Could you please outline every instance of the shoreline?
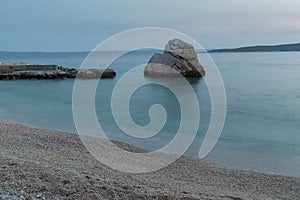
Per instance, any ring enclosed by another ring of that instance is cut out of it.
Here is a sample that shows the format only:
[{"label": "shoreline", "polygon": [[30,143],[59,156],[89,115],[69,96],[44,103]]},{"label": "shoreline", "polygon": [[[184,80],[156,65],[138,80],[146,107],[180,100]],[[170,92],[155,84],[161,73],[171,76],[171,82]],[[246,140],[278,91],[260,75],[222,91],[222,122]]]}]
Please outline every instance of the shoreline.
[{"label": "shoreline", "polygon": [[[211,159],[204,158],[202,160],[217,167],[227,169],[234,170],[249,171],[247,172],[261,173],[271,175],[276,175],[290,177],[295,177],[300,178],[300,176],[295,174],[286,174],[278,172],[262,170],[249,169],[237,166],[230,166],[219,163],[216,162]],[[58,129],[50,128],[39,126],[37,126],[15,120],[11,120],[1,119],[0,117],[0,123],[3,122],[22,125],[30,128],[43,130],[48,131],[60,132],[61,133],[73,134],[77,135],[77,132],[76,132],[69,130]],[[145,147],[130,143],[131,142],[114,139],[111,141],[113,141],[126,144],[134,147],[148,151],[152,151],[152,149],[149,149]],[[184,156],[190,157],[197,160],[199,158],[193,154],[184,154]],[[104,138],[99,138],[102,139],[106,139]]]},{"label": "shoreline", "polygon": [[[183,156],[174,163],[163,169],[145,174],[130,174],[116,171],[107,167],[95,160],[82,144],[79,137],[75,134],[46,129],[35,128],[20,124],[0,120],[1,147],[0,160],[0,169],[1,173],[0,184],[0,198],[5,199],[24,199],[28,198],[35,199],[43,199],[56,198],[63,199],[82,198],[105,199],[175,199],[179,197],[189,199],[294,199],[300,198],[300,178],[262,173],[244,170],[222,168],[203,160],[197,159],[190,156]],[[138,147],[121,142],[116,142],[120,148],[135,152],[145,151]]]}]

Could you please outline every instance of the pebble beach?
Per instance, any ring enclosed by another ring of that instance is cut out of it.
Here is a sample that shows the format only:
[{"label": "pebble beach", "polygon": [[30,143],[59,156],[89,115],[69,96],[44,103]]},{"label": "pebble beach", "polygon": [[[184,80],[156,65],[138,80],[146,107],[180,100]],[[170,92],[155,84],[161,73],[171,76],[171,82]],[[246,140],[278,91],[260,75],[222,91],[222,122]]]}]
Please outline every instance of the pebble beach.
[{"label": "pebble beach", "polygon": [[[77,135],[58,131],[34,128],[28,126],[0,120],[0,175],[0,199],[232,199],[236,200],[243,199],[300,199],[300,178],[232,169],[222,168],[206,161],[187,156],[183,156],[174,163],[160,170],[145,174],[132,174],[116,171],[100,163],[88,152]],[[147,150],[120,142],[114,142],[120,147],[128,151],[137,152],[143,152]]]}]

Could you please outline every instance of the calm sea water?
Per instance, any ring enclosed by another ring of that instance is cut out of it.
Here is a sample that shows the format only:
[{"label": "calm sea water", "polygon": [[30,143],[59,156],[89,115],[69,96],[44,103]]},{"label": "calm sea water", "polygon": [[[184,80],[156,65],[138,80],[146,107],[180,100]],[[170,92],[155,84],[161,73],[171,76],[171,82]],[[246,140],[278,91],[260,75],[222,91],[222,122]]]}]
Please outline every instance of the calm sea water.
[{"label": "calm sea water", "polygon": [[[221,73],[225,84],[227,96],[227,116],[225,126],[220,139],[217,145],[207,158],[219,165],[229,167],[246,169],[287,175],[300,176],[300,52],[283,53],[283,52],[275,53],[219,53],[211,54]],[[33,126],[60,130],[72,132],[76,132],[72,114],[72,98],[73,80],[45,80],[33,81],[20,80],[16,81],[0,81],[0,118],[28,124]],[[117,78],[101,80],[97,90],[96,99],[96,107],[98,119],[110,138],[124,141],[149,148],[156,149],[168,143],[176,133],[180,119],[179,105],[174,95],[166,88],[155,85],[149,85],[142,87],[134,93],[130,103],[130,111],[133,118],[138,125],[145,125],[149,123],[148,110],[151,105],[159,103],[165,107],[168,113],[168,118],[165,126],[161,132],[154,137],[142,140],[130,137],[122,132],[114,122],[110,106],[110,99],[113,87],[120,77],[133,66],[146,63],[151,56],[153,52],[134,52],[127,54],[116,61],[110,66],[117,71]],[[0,53],[0,62],[15,61],[26,61],[47,64],[57,64],[69,67],[79,67],[87,53],[55,53],[51,54],[37,53]],[[186,154],[197,155],[200,146],[207,129],[210,117],[210,99],[204,80],[190,79],[189,80],[198,97],[201,111],[201,119],[197,137]]]}]

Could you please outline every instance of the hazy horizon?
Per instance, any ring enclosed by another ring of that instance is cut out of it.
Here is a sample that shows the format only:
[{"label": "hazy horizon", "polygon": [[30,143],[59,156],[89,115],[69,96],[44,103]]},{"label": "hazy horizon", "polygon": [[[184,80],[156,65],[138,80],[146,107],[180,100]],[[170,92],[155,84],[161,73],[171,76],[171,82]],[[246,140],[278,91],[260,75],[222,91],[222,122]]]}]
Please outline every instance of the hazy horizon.
[{"label": "hazy horizon", "polygon": [[[92,51],[93,50],[89,50],[73,51],[34,51],[36,50],[28,51],[12,51],[0,50],[0,52],[7,53],[88,53]],[[285,45],[296,44],[300,44],[300,42],[292,42],[294,43],[289,43],[271,44],[259,44],[249,45],[241,46],[231,47],[213,48],[205,49],[206,51],[222,49],[234,49],[247,47],[264,46],[270,46]],[[154,49],[140,49],[143,51],[154,51]],[[108,50],[105,52],[116,51],[127,51],[125,50]],[[196,49],[197,53],[198,52],[203,50]],[[94,51],[92,52],[96,52],[98,51]]]}]

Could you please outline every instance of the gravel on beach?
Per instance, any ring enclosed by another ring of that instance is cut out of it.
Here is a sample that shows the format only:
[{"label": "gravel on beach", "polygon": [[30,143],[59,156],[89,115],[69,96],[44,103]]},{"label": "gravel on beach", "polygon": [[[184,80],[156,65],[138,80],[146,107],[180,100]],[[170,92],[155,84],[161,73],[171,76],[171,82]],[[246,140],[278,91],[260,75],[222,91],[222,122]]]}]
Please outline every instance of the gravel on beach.
[{"label": "gravel on beach", "polygon": [[[167,167],[154,172],[143,174],[133,174],[116,171],[100,163],[86,149],[77,135],[50,130],[33,128],[24,125],[0,121],[0,199],[154,199],[227,199],[231,200],[248,199],[300,199],[300,178],[269,174],[218,167],[206,161],[187,156],[183,156],[174,163]],[[121,142],[116,142],[118,146],[129,151],[140,152],[146,150]]]}]

